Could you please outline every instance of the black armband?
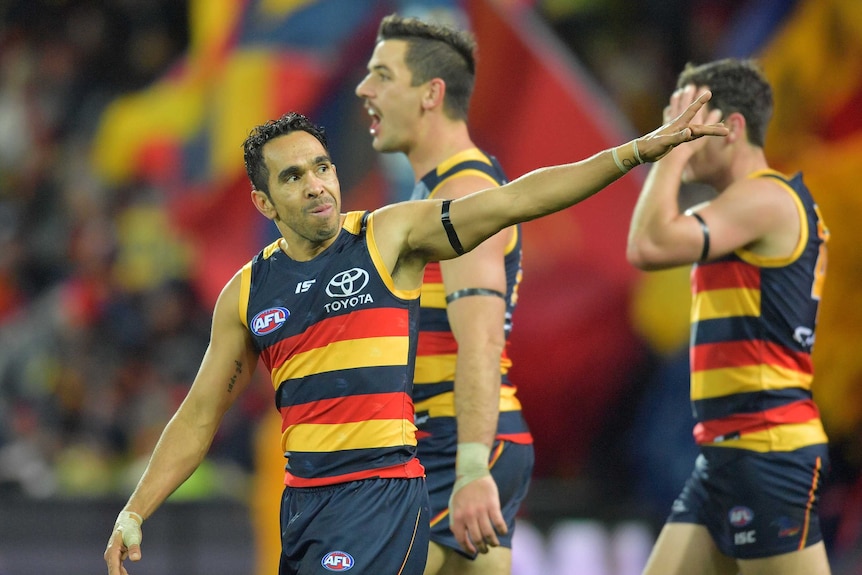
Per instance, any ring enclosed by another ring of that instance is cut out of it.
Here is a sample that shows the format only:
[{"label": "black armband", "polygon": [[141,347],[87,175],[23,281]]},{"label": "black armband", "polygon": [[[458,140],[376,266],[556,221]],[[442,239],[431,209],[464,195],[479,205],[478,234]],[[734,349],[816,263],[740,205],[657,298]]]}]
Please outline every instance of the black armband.
[{"label": "black armband", "polygon": [[451,246],[458,255],[463,255],[465,251],[450,220],[449,207],[451,200],[447,199],[442,202],[441,220],[448,237]]},{"label": "black armband", "polygon": [[447,304],[449,304],[458,299],[470,296],[497,296],[505,301],[506,295],[499,291],[487,288],[464,288],[447,295],[445,299]]},{"label": "black armband", "polygon": [[710,245],[710,234],[708,226],[702,217],[696,212],[690,212],[690,215],[694,217],[700,224],[703,234],[703,246],[700,261],[703,262],[708,258]]}]

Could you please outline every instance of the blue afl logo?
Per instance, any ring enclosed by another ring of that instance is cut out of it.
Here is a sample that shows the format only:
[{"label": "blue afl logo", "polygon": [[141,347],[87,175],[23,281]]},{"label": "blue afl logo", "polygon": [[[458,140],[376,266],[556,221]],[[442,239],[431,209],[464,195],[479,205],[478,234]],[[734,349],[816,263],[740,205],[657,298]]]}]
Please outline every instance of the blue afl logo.
[{"label": "blue afl logo", "polygon": [[251,322],[251,330],[255,335],[262,336],[270,333],[280,328],[285,322],[291,313],[286,308],[280,307],[275,308],[270,308],[260,312],[254,316]]},{"label": "blue afl logo", "polygon": [[334,551],[325,555],[321,561],[322,566],[329,571],[342,572],[350,570],[354,565],[354,558],[349,554],[342,551]]},{"label": "blue afl logo", "polygon": [[754,513],[750,508],[743,506],[736,506],[731,509],[728,514],[729,522],[735,527],[744,527],[751,523],[754,517]]}]

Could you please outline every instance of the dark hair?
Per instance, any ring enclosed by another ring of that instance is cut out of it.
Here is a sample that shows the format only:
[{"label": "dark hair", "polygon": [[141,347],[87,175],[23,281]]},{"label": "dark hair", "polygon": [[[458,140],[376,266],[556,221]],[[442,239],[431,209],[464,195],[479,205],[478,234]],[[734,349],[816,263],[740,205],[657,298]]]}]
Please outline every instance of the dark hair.
[{"label": "dark hair", "polygon": [[444,101],[444,109],[449,116],[456,119],[466,120],[475,80],[476,61],[475,57],[476,43],[472,35],[468,32],[440,24],[428,23],[415,18],[402,17],[396,14],[390,14],[381,21],[378,31],[377,41],[398,39],[406,41],[408,46],[404,62],[412,74],[412,85],[416,86],[435,78],[440,78],[446,83],[446,93]]},{"label": "dark hair", "polygon": [[276,120],[271,120],[252,129],[243,144],[246,171],[254,189],[266,193],[269,197],[268,181],[269,173],[263,157],[263,146],[273,139],[298,131],[304,131],[315,137],[323,146],[328,154],[328,147],[324,129],[315,125],[303,114],[296,112],[288,112]]},{"label": "dark hair", "polygon": [[746,120],[748,141],[763,148],[767,129],[773,110],[773,99],[771,87],[755,60],[728,58],[701,65],[687,64],[678,79],[677,87],[681,88],[689,84],[701,87],[708,87],[712,93],[712,98],[708,104],[710,108],[720,109],[725,117],[734,112],[740,113]]}]

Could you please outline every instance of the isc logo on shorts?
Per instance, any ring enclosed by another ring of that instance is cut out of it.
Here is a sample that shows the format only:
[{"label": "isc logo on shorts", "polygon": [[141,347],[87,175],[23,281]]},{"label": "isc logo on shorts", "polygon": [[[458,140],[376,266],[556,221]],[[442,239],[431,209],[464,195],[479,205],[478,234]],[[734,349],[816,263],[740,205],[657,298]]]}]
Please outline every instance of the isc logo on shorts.
[{"label": "isc logo on shorts", "polygon": [[341,572],[350,570],[354,565],[354,558],[349,554],[342,551],[333,551],[325,555],[321,561],[321,565],[326,569],[330,571]]}]

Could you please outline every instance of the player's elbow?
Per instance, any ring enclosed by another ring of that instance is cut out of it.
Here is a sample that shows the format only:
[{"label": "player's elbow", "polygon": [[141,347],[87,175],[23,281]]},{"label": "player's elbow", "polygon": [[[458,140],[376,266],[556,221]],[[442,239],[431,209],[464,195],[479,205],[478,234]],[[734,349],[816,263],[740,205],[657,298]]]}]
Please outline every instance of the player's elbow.
[{"label": "player's elbow", "polygon": [[630,239],[627,245],[626,256],[629,263],[640,270],[649,271],[661,269],[668,267],[661,257],[662,253],[651,241],[643,239]]}]

